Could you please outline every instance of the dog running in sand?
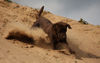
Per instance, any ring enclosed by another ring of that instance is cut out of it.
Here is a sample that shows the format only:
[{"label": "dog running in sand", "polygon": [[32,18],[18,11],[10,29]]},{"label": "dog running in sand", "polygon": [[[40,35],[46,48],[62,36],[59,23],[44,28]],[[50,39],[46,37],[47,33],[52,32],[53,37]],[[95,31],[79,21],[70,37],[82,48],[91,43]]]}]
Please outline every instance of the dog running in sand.
[{"label": "dog running in sand", "polygon": [[[67,38],[66,34],[67,30],[67,28],[72,29],[70,25],[66,23],[62,22],[58,22],[54,24],[49,20],[46,18],[40,15],[43,13],[44,6],[42,6],[39,12],[36,16],[36,21],[33,23],[32,28],[35,27],[39,27],[43,29],[46,34],[47,32],[49,39],[50,37],[51,42],[53,42],[53,48],[56,49],[57,49],[57,45],[59,42],[64,43],[66,43],[67,47],[68,45],[68,43],[66,38]],[[72,51],[68,46],[70,52],[72,53]]]}]

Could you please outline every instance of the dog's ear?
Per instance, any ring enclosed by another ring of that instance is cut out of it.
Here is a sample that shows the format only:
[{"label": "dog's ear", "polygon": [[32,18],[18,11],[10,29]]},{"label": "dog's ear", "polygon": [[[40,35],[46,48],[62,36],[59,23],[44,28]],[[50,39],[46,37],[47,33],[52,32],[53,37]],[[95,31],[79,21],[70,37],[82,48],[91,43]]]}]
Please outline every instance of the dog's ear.
[{"label": "dog's ear", "polygon": [[69,27],[67,28],[72,29],[72,27],[68,24],[66,24],[66,28]]}]

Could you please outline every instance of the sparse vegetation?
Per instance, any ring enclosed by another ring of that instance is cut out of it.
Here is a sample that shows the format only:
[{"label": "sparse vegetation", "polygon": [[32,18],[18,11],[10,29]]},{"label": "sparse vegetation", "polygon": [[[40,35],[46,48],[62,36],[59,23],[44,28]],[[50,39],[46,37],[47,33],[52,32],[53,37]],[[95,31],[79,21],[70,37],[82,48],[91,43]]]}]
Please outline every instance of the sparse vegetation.
[{"label": "sparse vegetation", "polygon": [[5,0],[3,1],[12,2],[11,0],[10,0]]},{"label": "sparse vegetation", "polygon": [[88,22],[81,18],[80,18],[79,22],[83,24],[88,24]]}]

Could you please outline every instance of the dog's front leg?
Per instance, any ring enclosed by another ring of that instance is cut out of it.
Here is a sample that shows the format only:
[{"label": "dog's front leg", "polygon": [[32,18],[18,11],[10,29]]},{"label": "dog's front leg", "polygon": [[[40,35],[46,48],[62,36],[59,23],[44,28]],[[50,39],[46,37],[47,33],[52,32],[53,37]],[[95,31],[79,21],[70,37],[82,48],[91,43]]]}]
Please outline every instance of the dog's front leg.
[{"label": "dog's front leg", "polygon": [[56,50],[57,50],[57,42],[53,42],[53,49]]}]

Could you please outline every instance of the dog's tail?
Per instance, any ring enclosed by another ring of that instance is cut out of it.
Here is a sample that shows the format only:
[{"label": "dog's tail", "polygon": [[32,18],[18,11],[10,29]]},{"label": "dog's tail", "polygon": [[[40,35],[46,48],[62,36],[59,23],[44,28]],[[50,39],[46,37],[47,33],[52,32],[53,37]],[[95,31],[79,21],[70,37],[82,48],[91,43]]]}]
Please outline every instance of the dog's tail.
[{"label": "dog's tail", "polygon": [[44,6],[42,6],[38,14],[38,17],[40,17],[44,9]]}]

